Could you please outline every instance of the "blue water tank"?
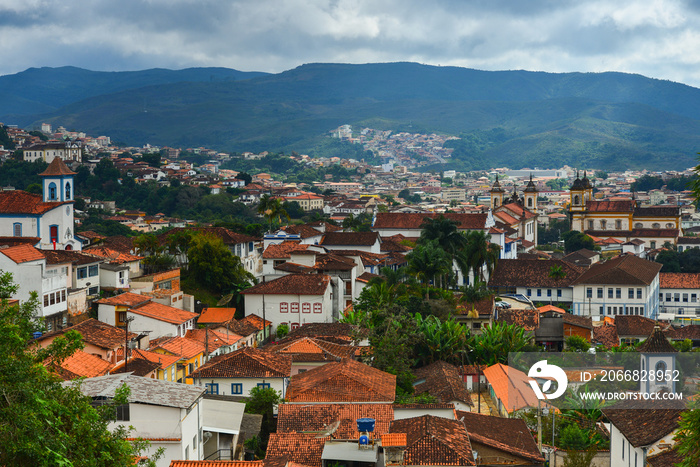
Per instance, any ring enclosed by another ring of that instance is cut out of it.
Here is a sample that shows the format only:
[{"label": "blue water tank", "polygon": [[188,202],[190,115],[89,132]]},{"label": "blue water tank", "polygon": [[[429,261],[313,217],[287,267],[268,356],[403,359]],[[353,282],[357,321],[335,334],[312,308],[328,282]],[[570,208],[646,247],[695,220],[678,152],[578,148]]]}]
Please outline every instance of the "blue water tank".
[{"label": "blue water tank", "polygon": [[369,437],[366,435],[361,435],[359,439],[359,444],[362,445],[368,445],[369,443]]},{"label": "blue water tank", "polygon": [[371,418],[359,418],[361,419],[357,419],[357,424],[359,433],[360,432],[372,432],[374,431],[375,423],[375,419]]},{"label": "blue water tank", "polygon": [[36,339],[40,338],[42,336],[42,332],[36,331],[38,332],[33,332],[33,338]]}]

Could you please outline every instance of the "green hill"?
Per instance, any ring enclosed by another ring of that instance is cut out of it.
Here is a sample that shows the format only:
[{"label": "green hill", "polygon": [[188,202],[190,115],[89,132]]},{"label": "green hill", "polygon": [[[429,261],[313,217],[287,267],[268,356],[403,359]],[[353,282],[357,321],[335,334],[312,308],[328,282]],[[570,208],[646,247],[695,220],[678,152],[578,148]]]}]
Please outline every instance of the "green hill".
[{"label": "green hill", "polygon": [[[138,84],[136,76],[124,90],[111,87],[101,94],[99,82],[82,86],[93,94],[80,101],[73,91],[62,108],[33,116],[31,122],[46,121],[135,145],[146,143],[186,147],[206,146],[226,151],[287,151],[312,152],[329,130],[346,123],[385,129],[438,132],[460,135],[450,167],[463,168],[584,165],[608,169],[633,167],[679,169],[695,165],[695,155],[700,149],[700,90],[686,85],[621,73],[573,73],[559,74],[519,71],[488,72],[454,67],[435,67],[410,63],[360,64],[309,64],[281,73],[234,80],[235,74],[229,79],[223,69],[201,69],[200,78],[208,71],[213,79]],[[63,87],[74,91],[67,78]],[[39,93],[34,96],[36,102],[43,103]],[[55,100],[44,105],[57,106]],[[29,99],[26,89],[22,97]]]}]

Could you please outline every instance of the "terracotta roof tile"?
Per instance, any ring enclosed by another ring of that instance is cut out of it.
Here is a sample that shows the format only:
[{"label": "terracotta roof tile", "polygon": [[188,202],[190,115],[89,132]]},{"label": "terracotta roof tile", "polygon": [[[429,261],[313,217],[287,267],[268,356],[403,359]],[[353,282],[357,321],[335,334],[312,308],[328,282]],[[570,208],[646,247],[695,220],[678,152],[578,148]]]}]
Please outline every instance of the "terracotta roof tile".
[{"label": "terracotta roof tile", "polygon": [[483,373],[494,392],[508,413],[519,410],[526,407],[533,407],[537,405],[537,400],[528,382],[529,379],[526,374],[519,370],[499,363],[486,368]]},{"label": "terracotta roof tile", "polygon": [[[675,467],[681,463],[685,458],[679,453],[678,453],[675,448],[664,451],[658,453],[647,457],[647,465],[654,467]],[[700,467],[700,461],[698,461],[697,466]]]},{"label": "terracotta roof tile", "polygon": [[466,466],[475,465],[470,441],[464,425],[461,421],[442,418],[429,415],[424,416],[392,421],[389,433],[406,433],[407,448],[404,452],[404,460],[407,465],[443,465]]},{"label": "terracotta roof tile", "polygon": [[274,353],[251,347],[244,347],[228,354],[220,355],[213,358],[193,373],[192,377],[203,378],[282,378],[289,377],[291,373],[291,357]]},{"label": "terracotta roof tile", "polygon": [[116,306],[124,306],[133,307],[150,301],[149,297],[143,295],[127,292],[115,296],[98,300],[96,303],[101,304]]},{"label": "terracotta roof tile", "polygon": [[160,344],[151,350],[156,350],[161,349],[166,351],[173,355],[177,355],[184,359],[189,359],[205,352],[205,347],[203,343],[196,340],[180,337],[175,337]]},{"label": "terracotta roof tile", "polygon": [[396,376],[352,360],[345,359],[341,362],[332,362],[292,377],[287,392],[287,399],[291,402],[392,402],[395,398]]},{"label": "terracotta roof tile", "polygon": [[182,324],[194,319],[198,316],[197,314],[166,305],[154,302],[150,302],[145,304],[129,308],[129,312],[143,316],[172,324]]},{"label": "terracotta roof tile", "polygon": [[459,401],[473,407],[473,404],[470,393],[465,387],[457,367],[448,363],[441,361],[437,361],[425,367],[419,368],[413,372],[417,381],[424,380],[424,382],[414,385],[414,390],[415,394],[427,393],[437,398],[439,402],[448,403],[454,401]]},{"label": "terracotta roof tile", "polygon": [[594,326],[593,331],[593,341],[602,345],[609,348],[612,347],[619,346],[619,337],[616,330],[616,326],[613,325],[604,324],[600,326]]},{"label": "terracotta roof tile", "polygon": [[390,423],[394,418],[394,412],[392,404],[342,404],[280,404],[277,427],[277,433],[284,433],[321,431],[327,426],[335,422],[340,421],[339,427],[332,436],[336,439],[357,439],[359,435],[356,422],[357,419],[366,417],[375,419],[375,433],[388,432]]},{"label": "terracotta roof tile", "polygon": [[236,308],[208,307],[203,310],[197,321],[198,324],[216,324],[225,325],[234,319]]},{"label": "terracotta roof tile", "polygon": [[700,289],[700,273],[673,273],[659,272],[660,288],[663,289]]},{"label": "terracotta roof tile", "polygon": [[666,332],[666,336],[671,339],[677,340],[682,339],[700,340],[700,325],[687,325],[685,326],[671,329]]},{"label": "terracotta roof tile", "polygon": [[354,335],[358,333],[359,329],[353,325],[345,323],[308,323],[290,332],[286,338],[282,342],[287,342],[302,337],[309,337],[318,338],[328,342],[334,342],[340,344],[346,344],[352,341]]},{"label": "terracotta roof tile", "polygon": [[303,244],[293,241],[284,241],[279,244],[271,244],[263,251],[263,259],[290,259],[292,252],[304,251],[312,245]]},{"label": "terracotta roof tile", "polygon": [[633,212],[635,207],[635,202],[632,200],[621,200],[617,201],[605,200],[599,201],[586,201],[586,210],[590,212]]},{"label": "terracotta roof tile", "polygon": [[619,256],[611,259],[603,263],[595,263],[586,271],[573,281],[573,285],[583,284],[638,285],[650,285],[654,280],[658,274],[662,266],[662,264],[642,259],[634,255],[629,254]]},{"label": "terracotta roof tile", "polygon": [[21,244],[16,246],[6,247],[0,247],[0,254],[2,254],[17,264],[44,259],[45,257],[43,252],[28,244]]},{"label": "terracotta roof tile", "polygon": [[0,245],[14,246],[23,244],[36,245],[41,241],[41,237],[18,237],[10,236],[12,237],[4,236],[0,236]]},{"label": "terracotta roof tile", "polygon": [[60,157],[55,157],[44,172],[38,175],[40,176],[53,176],[51,177],[59,176],[76,175],[76,172],[72,172],[66,165]]},{"label": "terracotta roof tile", "polygon": [[42,196],[15,189],[14,191],[0,191],[0,213],[5,214],[43,214],[54,209],[70,202],[44,202]]},{"label": "terracotta roof tile", "polygon": [[131,354],[133,358],[139,358],[156,364],[158,369],[165,369],[169,367],[173,364],[180,360],[180,356],[176,355],[169,355],[148,350],[138,349],[133,349]]},{"label": "terracotta roof tile", "polygon": [[270,351],[292,356],[294,362],[309,361],[338,361],[344,358],[353,358],[356,352],[357,348],[353,346],[336,344],[318,339],[306,337],[301,337],[291,341],[287,340],[283,343],[268,347]]},{"label": "terracotta roof tile", "polygon": [[676,353],[677,351],[670,343],[659,326],[656,326],[651,334],[637,349],[638,352],[643,353]]},{"label": "terracotta roof tile", "polygon": [[229,229],[222,227],[178,227],[169,230],[165,233],[158,235],[158,239],[161,244],[166,243],[169,237],[179,232],[206,233],[221,238],[224,244],[230,245],[242,243],[255,242],[260,241],[260,239],[252,236],[236,233]]},{"label": "terracotta roof tile", "polygon": [[634,315],[619,315],[615,317],[615,324],[617,333],[619,337],[636,336],[649,336],[653,331],[656,324],[654,320],[642,316]]},{"label": "terracotta roof tile", "polygon": [[625,409],[608,408],[602,410],[615,427],[622,433],[632,446],[637,447],[646,446],[662,438],[677,428],[680,415],[685,409],[685,403],[681,401],[664,401],[663,408],[659,408],[659,401],[625,401]]},{"label": "terracotta roof tile", "polygon": [[[439,214],[429,213],[377,213],[375,221],[373,225],[373,229],[392,229],[415,230],[421,230],[421,226],[425,219],[434,219],[440,216]],[[456,222],[459,230],[472,230],[485,229],[487,214],[473,214],[445,213],[444,217]]]},{"label": "terracotta roof tile", "polygon": [[524,420],[519,418],[504,418],[457,410],[456,418],[463,421],[472,443],[480,443],[504,452],[524,458],[534,463],[543,463],[544,459],[539,452],[536,441]]},{"label": "terracotta roof tile", "polygon": [[291,433],[271,433],[270,436],[266,453],[266,459],[274,457],[286,456],[292,461],[311,467],[322,467],[322,454],[325,443],[329,438],[318,438],[313,434]]},{"label": "terracotta roof tile", "polygon": [[405,447],[407,444],[407,437],[405,433],[381,433],[381,444],[383,448],[390,447]]},{"label": "terracotta roof tile", "polygon": [[59,364],[52,362],[45,363],[46,366],[52,369],[65,380],[70,380],[82,377],[93,377],[106,375],[113,366],[111,362],[104,360],[98,356],[87,353],[81,350],[78,350],[68,357]]},{"label": "terracotta roof tile", "polygon": [[[488,283],[489,287],[514,287],[521,286],[545,288],[563,288],[570,287],[573,282],[582,274],[583,269],[561,260],[517,259],[505,259],[499,260],[493,273]],[[549,276],[552,266],[560,266],[567,276],[558,281]]]},{"label": "terracotta roof tile", "polygon": [[[125,330],[91,318],[75,325],[69,328],[63,330],[63,332],[70,330],[77,330],[82,336],[84,341],[105,349],[113,349],[124,344],[125,338]],[[137,338],[137,333],[129,332],[129,339]]]},{"label": "terracotta roof tile", "polygon": [[71,263],[77,265],[81,265],[95,263],[102,263],[103,259],[85,253],[80,251],[68,250],[45,250],[43,252],[47,260],[47,264],[56,264]]},{"label": "terracotta roof tile", "polygon": [[289,234],[299,234],[301,239],[306,239],[314,237],[323,235],[323,232],[309,225],[304,224],[302,225],[293,225],[287,226],[281,229],[282,230]]},{"label": "terracotta roof tile", "polygon": [[320,243],[321,245],[338,246],[371,246],[381,241],[378,232],[343,232],[339,231],[337,232],[329,232],[324,235]]},{"label": "terracotta roof tile", "polygon": [[232,345],[244,338],[243,337],[233,333],[220,332],[212,329],[190,329],[185,333],[185,338],[194,340],[206,345],[208,344],[208,352],[213,352],[223,346]]},{"label": "terracotta roof tile", "polygon": [[143,257],[120,251],[115,250],[104,246],[92,246],[82,251],[86,253],[106,259],[111,263],[118,264],[122,264],[128,262],[140,261]]},{"label": "terracotta roof tile", "polygon": [[293,294],[316,295],[324,295],[329,286],[330,277],[326,275],[316,274],[312,275],[304,274],[290,274],[271,281],[263,282],[241,292],[243,294]]}]

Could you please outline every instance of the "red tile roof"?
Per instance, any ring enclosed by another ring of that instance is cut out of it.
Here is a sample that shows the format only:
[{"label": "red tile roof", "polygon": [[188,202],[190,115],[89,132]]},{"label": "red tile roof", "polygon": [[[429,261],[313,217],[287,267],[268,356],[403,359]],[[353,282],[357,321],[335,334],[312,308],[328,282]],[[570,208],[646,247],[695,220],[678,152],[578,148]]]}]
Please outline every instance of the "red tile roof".
[{"label": "red tile roof", "polygon": [[669,273],[659,272],[660,288],[665,289],[700,289],[700,273]]},{"label": "red tile roof", "polygon": [[103,246],[94,246],[83,250],[86,253],[103,258],[114,264],[122,264],[128,262],[140,261],[143,257],[124,252],[119,251]]},{"label": "red tile roof", "polygon": [[217,356],[213,358],[193,373],[191,377],[202,378],[285,378],[291,375],[291,357],[251,347],[245,347],[231,353]]},{"label": "red tile roof", "polygon": [[[83,341],[101,348],[111,350],[123,346],[126,339],[125,330],[91,318],[61,331],[63,333],[68,330],[74,330],[79,332],[83,336]],[[137,333],[129,332],[129,339],[137,338]]]},{"label": "red tile roof", "polygon": [[78,350],[68,357],[59,364],[52,362],[45,362],[46,366],[54,371],[65,380],[70,380],[82,377],[93,377],[106,375],[113,366],[111,362],[104,360],[98,356],[87,353],[81,350]]},{"label": "red tile roof", "polygon": [[310,467],[322,467],[322,454],[325,443],[330,438],[316,438],[316,434],[288,433],[271,433],[270,436],[266,453],[266,459],[276,457],[285,456],[292,461],[300,463]]},{"label": "red tile roof", "polygon": [[378,232],[343,232],[339,231],[337,232],[329,232],[324,235],[320,242],[321,245],[340,246],[371,246],[381,241]]},{"label": "red tile roof", "polygon": [[[493,273],[488,283],[489,287],[516,287],[563,288],[569,287],[581,274],[583,269],[561,260],[519,259],[504,259],[499,260]],[[560,266],[565,273],[565,277],[557,281],[549,275],[553,266]]]},{"label": "red tile roof", "polygon": [[208,352],[213,352],[223,346],[232,345],[241,340],[243,337],[233,333],[220,332],[210,329],[191,329],[186,332],[185,338],[195,340],[205,345],[208,345]]},{"label": "red tile roof", "polygon": [[127,292],[115,296],[98,300],[96,303],[101,304],[116,306],[124,306],[133,307],[150,301],[149,297],[143,295]]},{"label": "red tile roof", "polygon": [[31,245],[27,244],[21,244],[16,246],[6,247],[0,247],[0,253],[4,255],[17,264],[44,259],[46,257],[42,252]]},{"label": "red tile roof", "polygon": [[242,243],[255,242],[261,240],[255,237],[243,234],[236,233],[229,229],[222,227],[179,227],[169,230],[165,233],[158,235],[159,242],[163,243],[167,242],[168,238],[176,233],[184,231],[185,232],[197,233],[201,232],[213,235],[222,239],[225,244],[230,245]]},{"label": "red tile roof", "polygon": [[344,361],[328,363],[292,377],[287,392],[287,399],[291,402],[391,402],[395,400],[396,376],[355,361],[344,359]]},{"label": "red tile roof", "polygon": [[271,281],[263,282],[241,292],[243,294],[281,294],[324,295],[329,286],[330,281],[330,277],[326,275],[316,274],[311,275],[307,274],[290,274]]},{"label": "red tile roof", "polygon": [[19,190],[13,191],[0,191],[0,213],[5,214],[42,214],[68,203],[69,202],[44,202],[42,196]]},{"label": "red tile roof", "polygon": [[150,349],[154,351],[161,349],[166,351],[173,355],[177,355],[184,359],[189,359],[205,352],[205,348],[204,344],[196,340],[180,337],[175,337],[161,343],[156,347]]},{"label": "red tile roof", "polygon": [[631,200],[621,200],[617,201],[605,200],[600,201],[586,201],[586,210],[590,212],[634,212],[635,201]]},{"label": "red tile roof", "polygon": [[169,367],[173,364],[180,360],[180,355],[171,355],[160,353],[155,352],[147,350],[137,349],[133,349],[131,354],[131,358],[138,358],[152,362],[157,364],[159,369],[165,369]]},{"label": "red tile roof", "polygon": [[327,361],[338,361],[344,358],[353,358],[356,352],[357,348],[353,346],[336,344],[318,339],[306,337],[302,337],[291,341],[287,340],[283,343],[269,347],[269,350],[274,352],[291,355],[294,362]]},{"label": "red tile roof", "polygon": [[497,397],[502,403],[505,409],[509,413],[519,410],[526,407],[533,407],[537,405],[537,399],[532,390],[528,382],[529,379],[526,374],[521,371],[511,367],[499,363],[484,369],[483,374],[492,388]]},{"label": "red tile roof", "polygon": [[390,433],[406,433],[407,448],[404,452],[404,461],[406,465],[438,465],[467,466],[476,465],[467,431],[461,421],[442,418],[429,415],[393,421],[390,428]]},{"label": "red tile roof", "polygon": [[41,176],[49,176],[53,177],[57,176],[76,175],[76,173],[71,171],[65,164],[60,157],[55,157],[44,172],[38,175]]},{"label": "red tile roof", "polygon": [[645,338],[652,333],[656,324],[654,320],[642,316],[634,315],[619,315],[615,317],[615,324],[618,336],[624,337],[631,336],[642,336]]},{"label": "red tile roof", "polygon": [[603,324],[602,326],[593,326],[593,341],[599,343],[604,346],[609,348],[612,347],[619,346],[620,341],[616,331],[616,326],[614,325]]},{"label": "red tile roof", "polygon": [[268,259],[287,259],[291,258],[291,252],[305,251],[310,245],[300,243],[292,241],[284,241],[279,244],[270,244],[263,253],[263,258]]},{"label": "red tile roof", "polygon": [[130,308],[129,312],[143,316],[172,324],[182,324],[194,319],[198,316],[197,314],[166,305],[154,302],[150,302],[145,304]]},{"label": "red tile roof", "polygon": [[357,427],[356,420],[360,418],[373,418],[375,422],[375,433],[384,433],[389,430],[389,426],[394,417],[393,404],[342,404],[280,404],[278,417],[277,428],[277,433],[310,432],[323,430],[326,426],[339,421],[340,425],[333,435],[334,439],[356,439],[360,436]]},{"label": "red tile roof", "polygon": [[602,410],[611,422],[634,447],[647,446],[662,438],[676,429],[679,421],[680,415],[685,409],[685,401],[664,401],[661,409],[659,401],[625,401],[625,409],[608,408]]},{"label": "red tile roof", "polygon": [[[429,213],[377,213],[375,221],[373,225],[373,229],[392,229],[415,230],[421,230],[421,226],[426,219],[433,219],[438,218],[441,214]],[[443,216],[456,222],[458,229],[469,230],[485,229],[487,214],[473,214],[445,213]]]},{"label": "red tile roof", "polygon": [[383,448],[390,447],[405,447],[407,444],[407,435],[404,433],[381,433],[381,444]]},{"label": "red tile roof", "polygon": [[417,394],[427,393],[437,398],[438,402],[448,403],[454,401],[460,401],[470,406],[474,406],[470,394],[463,384],[462,378],[457,367],[443,361],[438,361],[424,367],[414,370],[414,375],[417,381],[424,380],[424,382],[414,385],[414,393]]},{"label": "red tile roof", "polygon": [[538,450],[536,441],[526,424],[525,420],[518,418],[502,418],[457,410],[456,415],[458,420],[462,420],[466,428],[472,444],[479,443],[512,455],[518,456],[537,464],[543,463],[544,459]]},{"label": "red tile roof", "polygon": [[234,319],[236,308],[227,308],[209,307],[204,309],[197,321],[198,324],[225,324],[229,322]]},{"label": "red tile roof", "polygon": [[575,280],[574,280],[571,285],[586,284],[627,285],[650,285],[654,280],[658,274],[662,266],[662,264],[642,259],[634,255],[629,254],[619,256],[611,259],[603,263],[595,263]]}]

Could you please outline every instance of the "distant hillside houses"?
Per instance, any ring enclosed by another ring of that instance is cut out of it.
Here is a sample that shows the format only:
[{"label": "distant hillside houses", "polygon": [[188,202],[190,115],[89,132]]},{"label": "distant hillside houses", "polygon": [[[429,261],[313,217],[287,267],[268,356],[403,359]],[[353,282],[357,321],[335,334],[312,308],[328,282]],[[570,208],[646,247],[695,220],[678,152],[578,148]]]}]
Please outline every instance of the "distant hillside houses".
[{"label": "distant hillside houses", "polygon": [[66,162],[82,162],[83,154],[83,143],[80,139],[61,141],[51,140],[47,142],[38,143],[27,147],[22,150],[23,160],[30,162],[43,161],[50,164],[54,158],[59,158]]}]

